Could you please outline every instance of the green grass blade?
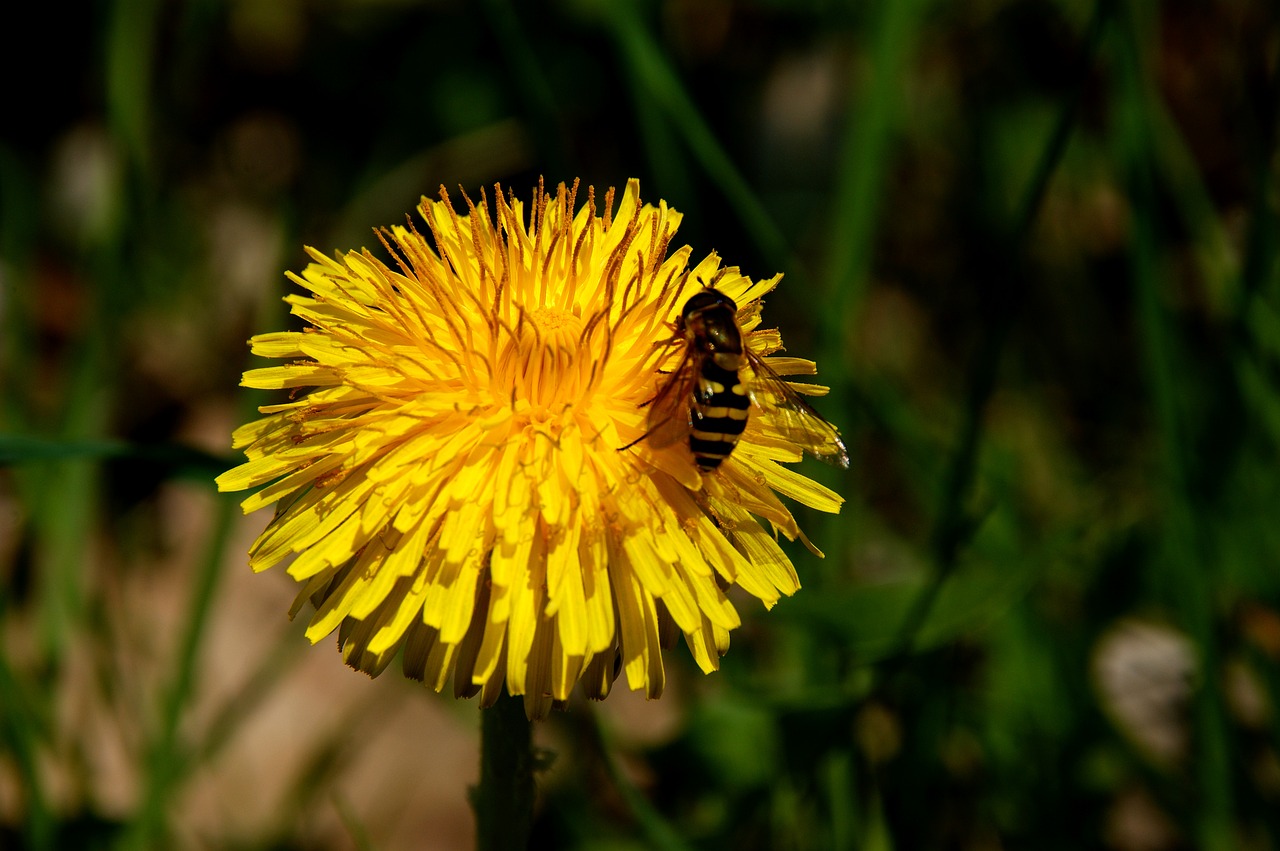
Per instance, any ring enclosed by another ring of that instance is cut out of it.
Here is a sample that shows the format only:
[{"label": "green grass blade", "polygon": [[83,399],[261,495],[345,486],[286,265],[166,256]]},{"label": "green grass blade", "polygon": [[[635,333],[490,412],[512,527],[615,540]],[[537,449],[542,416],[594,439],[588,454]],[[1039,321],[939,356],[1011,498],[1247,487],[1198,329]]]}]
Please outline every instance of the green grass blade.
[{"label": "green grass blade", "polygon": [[501,48],[498,52],[511,70],[510,79],[524,104],[541,156],[543,167],[550,170],[553,183],[571,178],[565,155],[567,144],[559,124],[559,111],[554,94],[538,57],[520,22],[515,9],[508,0],[484,0],[481,4],[496,39]]},{"label": "green grass blade", "polygon": [[678,832],[644,796],[634,785],[619,765],[609,733],[596,712],[592,711],[585,716],[592,729],[594,739],[610,781],[638,822],[638,826],[651,847],[660,851],[692,851],[691,846],[685,842]]},{"label": "green grass blade", "polygon": [[[976,474],[981,438],[981,427],[1008,339],[1018,317],[1024,291],[1015,285],[1008,288],[1008,297],[972,363],[964,411],[956,445],[945,473],[931,543],[937,574],[913,604],[899,630],[899,656],[909,652],[956,563],[960,549],[975,527],[975,521],[966,515],[966,502]],[[1039,213],[1051,178],[1060,163],[1076,121],[1083,83],[1065,99],[1016,210],[1016,218],[1009,228],[1009,251],[1020,257],[1033,224]],[[1098,0],[1083,40],[1080,77],[1093,61],[1112,10],[1111,0]],[[1018,267],[1015,259],[1009,260],[1007,274]]]},{"label": "green grass blade", "polygon": [[799,263],[776,224],[718,140],[652,35],[632,0],[619,0],[598,5],[630,73],[638,81],[641,88],[659,107],[707,174],[721,190],[768,262],[794,279],[804,276]]},{"label": "green grass blade", "polygon": [[192,758],[179,767],[182,773],[176,780],[184,779],[193,770],[216,759],[244,722],[250,721],[269,699],[288,672],[289,667],[297,662],[308,643],[302,640],[294,629],[283,633],[273,648],[262,658],[257,667],[245,682],[215,713],[206,730],[203,738],[192,750]]},{"label": "green grass blade", "polygon": [[160,726],[149,749],[144,792],[136,817],[124,839],[123,847],[142,850],[156,847],[166,834],[167,809],[177,790],[176,778],[183,773],[183,754],[177,728],[196,684],[199,655],[216,592],[229,536],[238,513],[234,499],[220,496],[217,501],[214,526],[205,548],[204,560],[194,581],[184,622],[186,626],[178,650],[173,681],[165,695],[160,716]]},{"label": "green grass blade", "polygon": [[375,851],[375,846],[370,836],[368,828],[349,800],[343,794],[335,792],[332,797],[332,801],[340,819],[357,851]]},{"label": "green grass blade", "polygon": [[23,435],[0,434],[0,467],[14,466],[44,462],[89,459],[131,459],[165,467],[170,477],[194,480],[210,484],[213,477],[239,463],[237,458],[219,456],[191,447],[174,444],[134,444],[110,439],[82,440],[71,439],[67,440],[36,438]]},{"label": "green grass blade", "polygon": [[1229,767],[1226,722],[1219,683],[1214,680],[1221,672],[1213,612],[1214,592],[1206,532],[1201,529],[1191,493],[1192,477],[1186,425],[1181,410],[1180,367],[1186,360],[1178,350],[1174,325],[1163,302],[1161,283],[1165,278],[1159,253],[1157,219],[1159,214],[1153,165],[1157,160],[1150,103],[1158,97],[1143,65],[1142,27],[1135,4],[1129,4],[1119,28],[1118,140],[1134,206],[1131,258],[1139,324],[1158,435],[1164,506],[1160,555],[1170,574],[1167,585],[1174,611],[1199,650],[1203,679],[1195,694],[1193,712],[1197,751],[1193,762],[1198,806],[1191,815],[1197,847],[1213,851],[1235,847],[1231,823],[1232,782]]},{"label": "green grass blade", "polygon": [[863,846],[853,840],[859,822],[856,811],[857,795],[853,753],[847,748],[841,748],[832,752],[825,761],[821,777],[826,797],[827,808],[831,815],[831,851],[852,851]]},{"label": "green grass blade", "polygon": [[859,67],[851,91],[846,130],[833,204],[824,278],[829,309],[823,312],[827,360],[840,363],[844,345],[865,294],[884,183],[891,158],[890,149],[898,127],[903,100],[903,84],[927,0],[886,0],[878,5],[877,21],[872,36],[870,81],[862,88],[858,84],[866,69]]},{"label": "green grass blade", "polygon": [[0,648],[0,717],[0,743],[12,758],[20,783],[21,803],[23,807],[23,835],[28,846],[36,851],[53,848],[55,825],[47,801],[38,765],[37,745],[47,737],[35,700],[11,665],[4,649]]},{"label": "green grass blade", "polygon": [[107,110],[113,134],[124,146],[138,173],[146,175],[152,165],[150,133],[152,125],[151,107],[153,99],[152,83],[159,15],[162,5],[158,0],[119,0],[111,5],[105,41],[106,62],[105,77]]},{"label": "green grass blade", "polygon": [[626,70],[643,142],[643,147],[649,167],[657,182],[657,195],[669,199],[680,193],[679,207],[686,216],[696,220],[700,206],[696,193],[687,191],[693,184],[684,150],[667,115],[654,100],[648,96],[644,80],[629,66]]}]

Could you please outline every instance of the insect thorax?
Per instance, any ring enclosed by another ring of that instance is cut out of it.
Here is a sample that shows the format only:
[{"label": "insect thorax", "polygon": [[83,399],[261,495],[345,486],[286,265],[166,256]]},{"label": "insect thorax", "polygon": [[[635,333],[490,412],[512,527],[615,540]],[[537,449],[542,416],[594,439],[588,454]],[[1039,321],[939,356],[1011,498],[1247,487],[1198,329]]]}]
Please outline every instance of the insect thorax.
[{"label": "insect thorax", "polygon": [[736,312],[727,304],[715,304],[697,311],[687,311],[683,319],[686,336],[690,344],[703,354],[724,353],[740,355],[743,350],[741,335],[736,320]]}]

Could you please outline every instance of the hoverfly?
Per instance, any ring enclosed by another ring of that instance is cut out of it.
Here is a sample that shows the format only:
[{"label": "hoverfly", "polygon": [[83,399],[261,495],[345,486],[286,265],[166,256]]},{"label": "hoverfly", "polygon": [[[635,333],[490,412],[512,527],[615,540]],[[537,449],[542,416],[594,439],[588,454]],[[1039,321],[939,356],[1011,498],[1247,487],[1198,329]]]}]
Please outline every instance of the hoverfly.
[{"label": "hoverfly", "polygon": [[[647,439],[656,447],[670,446],[686,435],[697,466],[701,472],[713,472],[733,452],[746,426],[751,405],[774,415],[772,421],[783,437],[807,450],[826,463],[847,468],[850,459],[836,428],[819,414],[757,354],[745,345],[737,318],[738,308],[732,299],[710,285],[685,301],[671,343],[685,345],[681,361],[650,402],[646,433],[625,448]],[[742,379],[742,369],[748,366],[754,375],[750,389]]]}]

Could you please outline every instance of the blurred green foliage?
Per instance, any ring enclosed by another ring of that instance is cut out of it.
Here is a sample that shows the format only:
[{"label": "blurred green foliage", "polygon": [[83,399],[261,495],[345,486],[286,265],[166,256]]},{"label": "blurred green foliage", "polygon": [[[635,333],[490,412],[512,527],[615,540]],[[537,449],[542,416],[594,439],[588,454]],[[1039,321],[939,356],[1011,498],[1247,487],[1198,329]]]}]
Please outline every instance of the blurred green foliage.
[{"label": "blurred green foliage", "polygon": [[[767,308],[795,353],[815,353],[832,391],[822,410],[843,429],[855,460],[848,475],[812,470],[850,499],[839,519],[806,518],[826,561],[795,554],[806,589],[738,631],[721,673],[704,679],[676,652],[670,730],[645,739],[615,716],[581,704],[547,722],[556,750],[534,827],[538,847],[702,849],[1280,848],[1280,279],[1277,268],[1277,123],[1280,106],[1280,8],[1266,0],[994,0],[865,2],[393,0],[106,0],[78,8],[28,4],[36,53],[7,52],[0,174],[0,844],[6,848],[170,847],[182,835],[183,790],[272,698],[278,676],[296,662],[297,631],[240,670],[233,692],[197,724],[191,718],[213,647],[208,622],[228,570],[235,503],[210,496],[212,474],[231,463],[224,430],[249,413],[237,385],[250,333],[283,326],[283,270],[304,265],[304,243],[328,250],[372,244],[370,227],[397,222],[438,185],[531,187],[539,177],[621,186],[630,175],[686,214],[680,237],[759,276],[787,273]],[[339,727],[308,759],[277,826],[259,836],[203,836],[208,847],[386,847],[386,829],[326,790],[354,746]],[[139,690],[113,617],[119,582],[159,562],[181,586],[159,684]],[[68,683],[85,679],[137,725],[121,749],[140,782],[124,806],[108,806],[67,723]],[[201,535],[182,560],[158,561],[172,488],[203,492]],[[320,810],[336,811],[347,834],[323,843],[301,827]]]}]

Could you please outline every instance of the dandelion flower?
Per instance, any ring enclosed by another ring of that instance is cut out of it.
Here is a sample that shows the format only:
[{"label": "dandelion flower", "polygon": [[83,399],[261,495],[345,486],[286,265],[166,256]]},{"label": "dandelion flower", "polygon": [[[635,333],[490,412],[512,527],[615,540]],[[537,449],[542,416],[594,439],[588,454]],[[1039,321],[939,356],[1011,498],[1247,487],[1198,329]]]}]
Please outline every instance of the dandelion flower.
[{"label": "dandelion flower", "polygon": [[[547,194],[540,185],[528,205],[501,191],[457,211],[446,192],[419,207],[431,240],[411,224],[377,232],[394,260],[389,266],[366,249],[330,258],[309,248],[313,263],[291,279],[308,293],[285,298],[305,329],[254,336],[252,353],[284,362],[244,373],[246,387],[290,391],[289,400],[259,408],[264,417],[237,429],[232,439],[248,461],[218,477],[220,491],[262,488],[242,502],[246,513],[275,503],[275,516],[249,552],[255,571],[284,563],[301,589],[290,615],[314,604],[306,635],[314,642],[336,631],[345,662],[375,677],[399,655],[405,675],[491,705],[506,687],[537,718],[581,683],[587,697],[604,698],[621,672],[629,687],[657,698],[664,688],[663,650],[681,633],[701,670],[714,671],[740,618],[727,593],[735,585],[769,607],[801,584],[776,535],[806,541],[779,494],[821,511],[838,512],[840,496],[782,465],[822,450],[822,437],[789,433],[769,411],[753,409],[733,454],[713,472],[700,469],[687,443],[648,441],[647,407],[685,351],[671,339],[685,301],[711,284],[734,302],[744,345],[757,357],[781,350],[778,332],[760,329],[760,297],[781,280],[753,281],[711,255],[690,268],[691,248],[668,249],[682,216],[664,203],[641,206],[637,181],[631,180],[615,212],[612,189],[598,211],[593,191],[575,214],[578,185]],[[813,362],[764,356],[778,375],[812,374]]]}]

